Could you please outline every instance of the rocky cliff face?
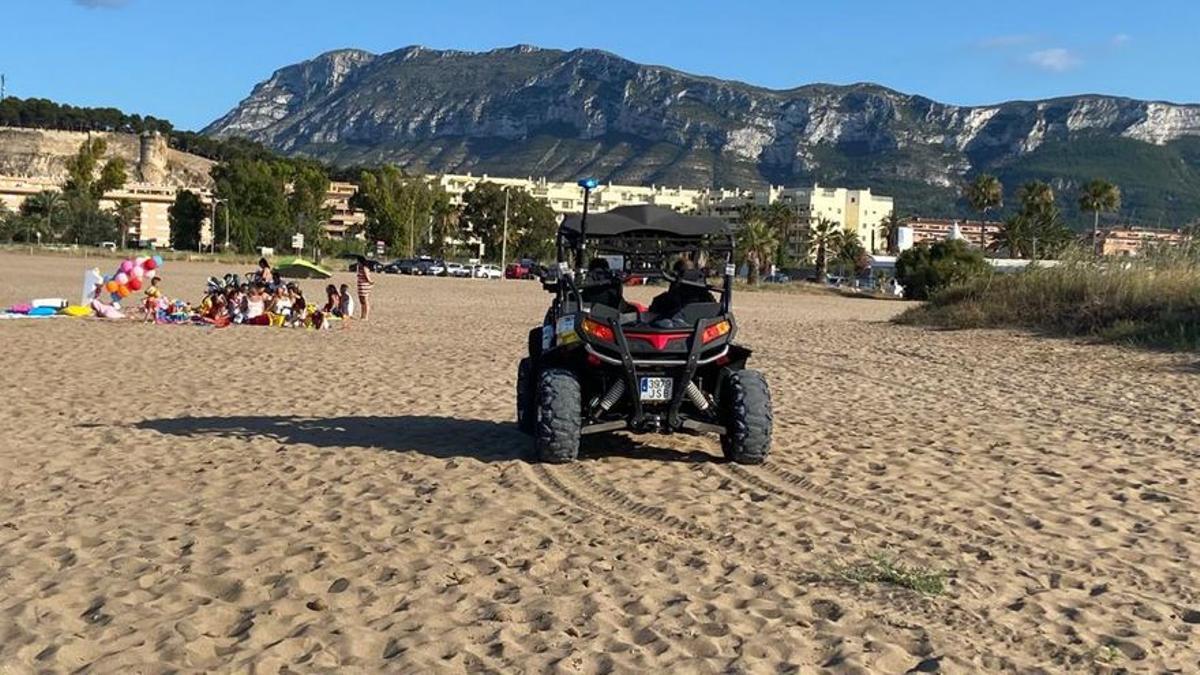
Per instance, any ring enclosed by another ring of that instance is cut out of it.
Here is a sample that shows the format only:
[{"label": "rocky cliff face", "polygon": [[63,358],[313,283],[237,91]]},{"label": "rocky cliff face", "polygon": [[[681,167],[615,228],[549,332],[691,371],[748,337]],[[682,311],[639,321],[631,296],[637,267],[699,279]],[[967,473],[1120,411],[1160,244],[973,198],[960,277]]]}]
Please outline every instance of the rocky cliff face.
[{"label": "rocky cliff face", "polygon": [[91,137],[103,137],[107,143],[106,161],[118,157],[125,161],[129,181],[157,185],[198,189],[211,187],[212,181],[209,173],[214,162],[205,158],[168,148],[164,137],[140,137],[134,134],[103,132],[91,133],[6,127],[0,127],[0,175],[66,181],[68,161],[77,154],[84,141]]},{"label": "rocky cliff face", "polygon": [[[1200,106],[1147,102],[1107,96],[1086,96],[975,107],[954,106],[868,84],[844,86],[812,85],[781,91],[681,73],[664,67],[642,65],[595,50],[559,51],[520,46],[481,54],[410,47],[379,56],[356,50],[336,51],[278,71],[232,111],[204,131],[217,136],[245,136],[285,152],[308,155],[341,164],[391,162],[421,170],[483,172],[568,178],[584,174],[620,182],[723,186],[771,183],[802,184],[814,181],[864,184],[945,203],[967,172],[986,169],[1016,181],[1075,148],[1086,155],[1075,167],[1085,174],[1090,164],[1147,146],[1152,157],[1185,162],[1189,180],[1200,182],[1192,146],[1175,147],[1200,139]],[[1069,173],[1049,177],[1069,183],[1079,178]]]}]

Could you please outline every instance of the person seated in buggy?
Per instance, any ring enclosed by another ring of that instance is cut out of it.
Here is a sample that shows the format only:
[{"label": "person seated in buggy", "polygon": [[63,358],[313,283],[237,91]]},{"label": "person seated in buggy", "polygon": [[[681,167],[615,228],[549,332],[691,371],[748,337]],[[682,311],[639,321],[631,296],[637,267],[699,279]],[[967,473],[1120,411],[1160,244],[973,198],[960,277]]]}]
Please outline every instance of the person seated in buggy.
[{"label": "person seated in buggy", "polygon": [[672,271],[674,276],[670,280],[668,289],[654,298],[648,310],[646,320],[653,325],[666,328],[685,327],[695,322],[684,316],[687,306],[698,304],[715,304],[716,300],[707,287],[704,271],[698,268],[692,260],[687,258],[681,258],[674,263]]},{"label": "person seated in buggy", "polygon": [[623,286],[623,281],[620,275],[611,269],[609,261],[605,258],[598,257],[592,259],[589,263],[588,270],[580,287],[580,297],[584,303],[592,306],[601,305],[614,309],[621,313],[634,313],[639,311],[639,307],[625,301],[622,294]]}]

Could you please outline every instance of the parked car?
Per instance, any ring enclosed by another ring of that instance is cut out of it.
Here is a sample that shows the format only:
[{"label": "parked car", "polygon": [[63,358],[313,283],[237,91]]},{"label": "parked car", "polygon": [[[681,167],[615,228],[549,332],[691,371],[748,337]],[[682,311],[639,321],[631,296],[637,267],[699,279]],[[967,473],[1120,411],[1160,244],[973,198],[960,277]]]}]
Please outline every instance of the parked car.
[{"label": "parked car", "polygon": [[[388,265],[383,264],[378,261],[371,260],[367,260],[367,269],[373,272],[396,273],[396,272],[388,272]],[[348,271],[353,272],[357,272],[358,266],[358,262],[351,262],[348,266]]]},{"label": "parked car", "polygon": [[528,279],[532,277],[532,268],[521,262],[509,263],[504,270],[504,277],[510,279]]},{"label": "parked car", "polygon": [[430,259],[418,259],[414,262],[412,274],[419,276],[439,276],[444,274],[444,267],[441,262]]},{"label": "parked car", "polygon": [[445,264],[445,272],[448,277],[469,278],[472,274],[471,269],[457,262],[449,262]]},{"label": "parked car", "polygon": [[474,275],[476,278],[495,279],[500,279],[504,277],[502,270],[497,265],[491,264],[483,264],[485,265],[480,265],[475,268]]},{"label": "parked car", "polygon": [[418,275],[422,274],[419,268],[420,261],[409,259],[398,259],[382,267],[383,273],[392,274]]},{"label": "parked car", "polygon": [[99,244],[98,247],[107,250],[112,251],[116,250],[117,246],[115,242],[109,241],[104,241]]},{"label": "parked car", "polygon": [[767,283],[778,283],[776,284],[790,283],[792,280],[790,276],[784,273],[776,272],[765,277],[764,280]]},{"label": "parked car", "polygon": [[416,260],[422,275],[435,276],[445,276],[445,265],[444,261],[432,258],[428,256],[422,256]]}]

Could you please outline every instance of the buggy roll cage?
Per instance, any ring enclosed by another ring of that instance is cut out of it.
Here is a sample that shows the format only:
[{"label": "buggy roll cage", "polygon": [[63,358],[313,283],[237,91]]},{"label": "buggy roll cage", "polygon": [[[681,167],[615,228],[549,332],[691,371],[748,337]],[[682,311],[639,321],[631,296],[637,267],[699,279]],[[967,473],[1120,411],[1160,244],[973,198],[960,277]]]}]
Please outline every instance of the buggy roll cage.
[{"label": "buggy roll cage", "polygon": [[[589,285],[585,276],[588,262],[588,248],[593,249],[593,256],[621,257],[621,269],[613,269],[615,280],[621,282],[633,275],[703,288],[720,294],[721,314],[729,314],[731,306],[733,281],[736,270],[734,263],[735,239],[732,227],[724,221],[713,218],[683,215],[661,207],[644,206],[620,207],[599,216],[599,226],[589,230],[589,196],[595,181],[583,180],[578,182],[585,192],[582,216],[565,218],[557,231],[556,241],[558,278],[547,290],[555,290],[560,311],[565,300],[573,298],[578,308],[583,306],[581,290]],[[703,273],[704,280],[677,278],[670,270],[676,259],[689,258]],[[721,286],[709,284],[706,279],[711,276],[723,276]]]}]

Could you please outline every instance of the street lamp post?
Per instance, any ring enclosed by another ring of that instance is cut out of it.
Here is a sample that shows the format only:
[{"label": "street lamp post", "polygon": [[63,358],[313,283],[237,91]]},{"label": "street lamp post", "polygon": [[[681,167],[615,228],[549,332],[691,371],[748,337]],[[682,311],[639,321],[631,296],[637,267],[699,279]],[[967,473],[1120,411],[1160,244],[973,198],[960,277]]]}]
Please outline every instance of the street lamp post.
[{"label": "street lamp post", "polygon": [[222,203],[226,205],[225,233],[223,249],[227,252],[230,245],[230,237],[228,207],[228,199],[224,199],[213,196],[211,204],[212,208],[211,226],[212,246],[215,253],[215,245],[217,234],[217,205]]},{"label": "street lamp post", "polygon": [[505,200],[502,233],[502,250],[501,263],[502,279],[504,279],[503,273],[506,269],[507,253],[508,226],[509,216],[509,196],[510,198],[509,188],[504,188]]}]

